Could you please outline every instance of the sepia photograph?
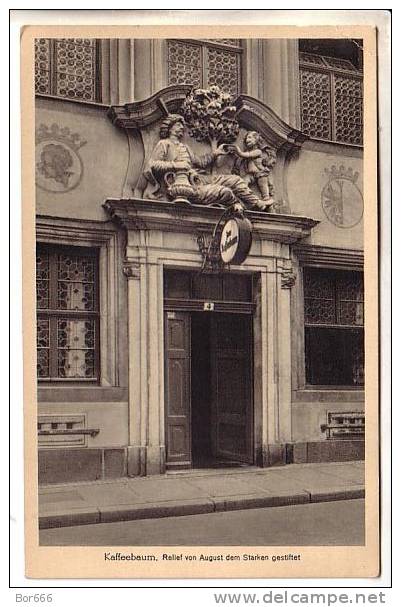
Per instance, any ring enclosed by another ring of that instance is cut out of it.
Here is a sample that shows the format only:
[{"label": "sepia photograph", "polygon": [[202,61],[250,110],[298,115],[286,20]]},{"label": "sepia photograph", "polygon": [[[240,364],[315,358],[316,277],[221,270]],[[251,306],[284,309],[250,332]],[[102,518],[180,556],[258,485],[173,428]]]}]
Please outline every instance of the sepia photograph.
[{"label": "sepia photograph", "polygon": [[[37,370],[28,407],[36,459],[26,462],[38,501],[33,514],[38,547],[101,547],[101,561],[151,561],[167,566],[183,559],[183,547],[203,547],[194,560],[218,561],[223,546],[245,566],[272,559],[268,547],[286,563],[301,561],[303,547],[345,547],[344,568],[352,568],[353,550],[373,549],[377,540],[378,440],[370,442],[371,469],[365,468],[365,283],[378,288],[374,266],[366,274],[366,245],[375,256],[376,192],[366,201],[366,144],[375,163],[374,119],[365,130],[364,96],[376,82],[366,82],[366,61],[374,59],[374,36],[367,28],[343,33],[308,29],[273,35],[239,28],[179,32],[180,28],[107,36],[65,27],[27,29],[25,66],[34,76],[34,120],[29,124],[35,151],[25,162],[36,183],[31,201],[35,240],[27,268],[37,265],[29,280],[37,301],[29,316],[36,342],[28,363]],[[372,382],[377,372],[376,315],[370,314]],[[365,486],[369,475],[371,482],[370,525],[365,516]],[[366,422],[377,423],[378,404],[371,398]],[[373,239],[366,240],[366,215],[370,216]],[[377,569],[377,546],[366,574]]]}]

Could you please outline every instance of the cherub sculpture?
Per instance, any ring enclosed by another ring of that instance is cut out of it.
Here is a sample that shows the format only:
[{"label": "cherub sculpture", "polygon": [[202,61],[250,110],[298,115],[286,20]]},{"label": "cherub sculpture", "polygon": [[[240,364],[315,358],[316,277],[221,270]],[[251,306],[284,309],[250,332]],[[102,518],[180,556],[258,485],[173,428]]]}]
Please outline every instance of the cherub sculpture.
[{"label": "cherub sculpture", "polygon": [[261,199],[267,208],[274,204],[274,186],[271,177],[271,172],[276,162],[276,155],[266,144],[260,134],[255,131],[250,131],[245,135],[244,142],[245,149],[241,150],[238,145],[234,144],[227,145],[227,150],[237,156],[233,169],[233,172],[243,176],[243,179],[250,185],[255,184],[259,191]]}]

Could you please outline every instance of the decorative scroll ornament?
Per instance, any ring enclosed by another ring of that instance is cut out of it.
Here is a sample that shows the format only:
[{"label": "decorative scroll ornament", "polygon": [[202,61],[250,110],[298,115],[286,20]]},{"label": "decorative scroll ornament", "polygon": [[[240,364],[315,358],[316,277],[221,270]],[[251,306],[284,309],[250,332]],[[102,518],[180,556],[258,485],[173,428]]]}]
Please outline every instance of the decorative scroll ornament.
[{"label": "decorative scroll ornament", "polygon": [[123,272],[124,274],[127,278],[140,279],[140,265],[136,263],[132,263],[130,264],[126,263],[123,267]]},{"label": "decorative scroll ornament", "polygon": [[290,289],[295,285],[296,279],[296,274],[291,270],[285,270],[281,275],[281,287],[284,289]]},{"label": "decorative scroll ornament", "polygon": [[329,169],[324,170],[329,179],[327,183],[322,190],[321,199],[322,208],[329,221],[338,227],[345,228],[349,228],[353,227],[359,223],[363,214],[363,196],[357,184],[359,173],[351,168],[345,169],[344,164],[338,168],[334,165]]},{"label": "decorative scroll ornament", "polygon": [[53,193],[64,193],[76,188],[82,179],[83,171],[83,163],[78,151],[83,146],[87,143],[78,133],[72,133],[68,127],[61,127],[54,123],[49,127],[41,123],[36,132],[36,183],[40,188]]}]

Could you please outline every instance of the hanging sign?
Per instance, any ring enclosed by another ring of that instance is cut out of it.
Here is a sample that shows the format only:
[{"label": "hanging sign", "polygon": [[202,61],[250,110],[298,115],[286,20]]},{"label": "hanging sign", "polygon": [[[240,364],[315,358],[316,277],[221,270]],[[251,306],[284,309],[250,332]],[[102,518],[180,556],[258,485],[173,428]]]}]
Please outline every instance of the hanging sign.
[{"label": "hanging sign", "polygon": [[248,255],[252,244],[252,224],[248,219],[241,217],[236,217],[234,218],[230,218],[224,225],[221,233],[219,250],[222,261],[226,264],[234,264],[238,265],[244,262]]}]

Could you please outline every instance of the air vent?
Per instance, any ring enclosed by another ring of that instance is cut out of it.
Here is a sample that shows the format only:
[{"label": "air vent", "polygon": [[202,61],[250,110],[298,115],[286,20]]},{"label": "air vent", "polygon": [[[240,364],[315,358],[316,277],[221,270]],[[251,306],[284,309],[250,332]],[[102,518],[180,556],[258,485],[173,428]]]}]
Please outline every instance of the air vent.
[{"label": "air vent", "polygon": [[326,432],[326,439],[350,439],[354,438],[359,439],[364,439],[365,435],[365,414],[362,412],[327,412],[327,424],[323,424],[321,427],[322,432]]}]

